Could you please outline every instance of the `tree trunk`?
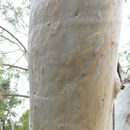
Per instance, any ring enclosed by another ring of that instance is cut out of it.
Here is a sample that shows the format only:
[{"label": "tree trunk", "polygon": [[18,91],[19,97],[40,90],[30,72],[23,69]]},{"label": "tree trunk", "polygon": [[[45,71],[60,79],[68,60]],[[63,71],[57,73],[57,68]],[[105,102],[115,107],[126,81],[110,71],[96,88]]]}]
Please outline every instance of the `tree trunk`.
[{"label": "tree trunk", "polygon": [[124,86],[126,86],[126,88],[120,92],[118,96],[117,97],[116,101],[115,102],[115,130],[130,130],[130,83],[128,83]]},{"label": "tree trunk", "polygon": [[29,34],[29,63],[31,104],[30,109],[30,130],[112,130],[112,111],[114,95],[115,95],[114,80],[116,75],[117,59],[117,48],[119,40],[120,24],[120,19],[122,0],[51,0],[32,0],[31,3],[30,29]]},{"label": "tree trunk", "polygon": [[14,125],[11,115],[11,108],[9,108],[9,112],[10,120],[11,130],[14,130]]},{"label": "tree trunk", "polygon": [[3,121],[2,126],[2,130],[5,130],[5,121]]}]

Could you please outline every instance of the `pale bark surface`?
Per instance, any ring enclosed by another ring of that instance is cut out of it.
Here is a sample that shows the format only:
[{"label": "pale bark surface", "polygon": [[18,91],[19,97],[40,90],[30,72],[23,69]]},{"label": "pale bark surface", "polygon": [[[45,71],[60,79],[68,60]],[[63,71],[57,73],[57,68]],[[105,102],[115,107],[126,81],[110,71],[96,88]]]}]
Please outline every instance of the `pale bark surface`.
[{"label": "pale bark surface", "polygon": [[124,86],[126,86],[126,88],[120,92],[118,96],[117,97],[116,101],[115,102],[115,130],[130,130],[130,83],[128,83]]},{"label": "pale bark surface", "polygon": [[31,13],[30,20],[29,43],[29,65],[31,93],[30,122],[30,130],[112,130],[112,107],[114,95],[114,80],[116,73],[117,59],[117,55],[116,51],[118,46],[120,26],[120,16],[122,0],[51,0],[31,0]]}]

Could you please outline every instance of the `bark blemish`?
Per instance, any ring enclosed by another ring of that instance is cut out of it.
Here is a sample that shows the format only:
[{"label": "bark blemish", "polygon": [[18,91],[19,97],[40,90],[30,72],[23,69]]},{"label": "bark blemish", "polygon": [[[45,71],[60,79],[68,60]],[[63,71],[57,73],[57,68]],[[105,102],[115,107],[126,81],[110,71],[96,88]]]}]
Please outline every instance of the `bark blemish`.
[{"label": "bark blemish", "polygon": [[117,42],[112,41],[111,44],[115,46],[119,45],[118,44]]},{"label": "bark blemish", "polygon": [[34,108],[36,111],[37,106],[35,104]]},{"label": "bark blemish", "polygon": [[36,54],[36,47],[32,47],[31,53],[32,51],[32,56]]},{"label": "bark blemish", "polygon": [[47,25],[50,26],[51,24],[51,22],[48,22]]},{"label": "bark blemish", "polygon": [[75,16],[78,16],[79,14],[79,10],[77,10],[75,14]]},{"label": "bark blemish", "polygon": [[30,123],[30,129],[32,130],[33,128],[33,126],[31,122]]},{"label": "bark blemish", "polygon": [[56,35],[54,34],[58,32],[57,31],[60,25],[60,20],[58,19],[57,21],[52,24],[51,25],[51,29],[50,36]]},{"label": "bark blemish", "polygon": [[129,124],[130,124],[130,114],[128,114],[126,118],[126,123]]},{"label": "bark blemish", "polygon": [[34,95],[36,95],[36,92],[34,92]]},{"label": "bark blemish", "polygon": [[104,102],[104,98],[103,97],[102,102]]},{"label": "bark blemish", "polygon": [[57,4],[57,0],[51,0],[50,7],[50,13],[53,14],[56,10]]},{"label": "bark blemish", "polygon": [[96,36],[95,40],[96,39],[94,42],[95,46],[95,50],[93,56],[94,56],[103,50],[104,44],[105,44],[105,40],[103,36],[100,32],[97,32],[95,38]]},{"label": "bark blemish", "polygon": [[103,61],[104,57],[103,59],[103,55],[102,53],[101,58],[99,61],[97,69],[97,74],[99,77],[100,73],[102,67]]},{"label": "bark blemish", "polygon": [[31,68],[31,74],[33,74],[33,68]]},{"label": "bark blemish", "polygon": [[81,75],[81,78],[85,78],[86,76],[85,72],[84,74],[83,72]]},{"label": "bark blemish", "polygon": [[44,68],[42,68],[42,75],[44,75]]}]

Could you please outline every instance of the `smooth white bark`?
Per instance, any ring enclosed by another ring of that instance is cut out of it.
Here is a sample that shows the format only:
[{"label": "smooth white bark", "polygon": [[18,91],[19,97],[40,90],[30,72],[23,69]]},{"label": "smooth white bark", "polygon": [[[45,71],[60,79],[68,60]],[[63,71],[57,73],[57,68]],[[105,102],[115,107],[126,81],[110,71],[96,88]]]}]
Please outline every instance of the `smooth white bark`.
[{"label": "smooth white bark", "polygon": [[31,88],[30,91],[31,95],[30,122],[30,130],[112,130],[112,111],[114,95],[114,81],[116,73],[117,61],[117,54],[116,52],[119,40],[120,24],[120,19],[122,0],[51,0],[32,0],[31,3],[30,29],[29,34],[29,62],[30,84]]}]

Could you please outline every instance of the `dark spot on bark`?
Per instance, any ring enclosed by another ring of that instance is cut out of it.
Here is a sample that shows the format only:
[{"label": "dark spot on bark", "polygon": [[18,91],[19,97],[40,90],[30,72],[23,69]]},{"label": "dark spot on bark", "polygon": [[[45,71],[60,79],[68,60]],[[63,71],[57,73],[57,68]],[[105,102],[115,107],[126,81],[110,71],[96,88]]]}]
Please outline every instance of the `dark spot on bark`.
[{"label": "dark spot on bark", "polygon": [[122,91],[125,87],[125,85],[121,85],[121,89]]},{"label": "dark spot on bark", "polygon": [[31,72],[33,75],[33,68],[31,68]]},{"label": "dark spot on bark", "polygon": [[130,114],[128,114],[126,118],[126,123],[129,124],[130,124]]},{"label": "dark spot on bark", "polygon": [[50,23],[49,21],[47,24],[48,26],[52,24]]},{"label": "dark spot on bark", "polygon": [[79,10],[77,10],[75,14],[75,16],[78,16],[79,14]]},{"label": "dark spot on bark", "polygon": [[114,45],[115,43],[112,41],[111,43]]},{"label": "dark spot on bark", "polygon": [[42,68],[42,75],[44,75],[44,68]]},{"label": "dark spot on bark", "polygon": [[36,95],[36,92],[34,92],[34,95]]},{"label": "dark spot on bark", "polygon": [[101,57],[103,57],[103,54],[101,54]]},{"label": "dark spot on bark", "polygon": [[36,111],[37,106],[35,104],[34,108]]},{"label": "dark spot on bark", "polygon": [[85,75],[87,74],[83,73],[81,74],[81,78],[83,78],[87,76]]},{"label": "dark spot on bark", "polygon": [[95,57],[95,53],[93,53],[93,57]]},{"label": "dark spot on bark", "polygon": [[102,102],[104,102],[104,98],[103,97]]}]

